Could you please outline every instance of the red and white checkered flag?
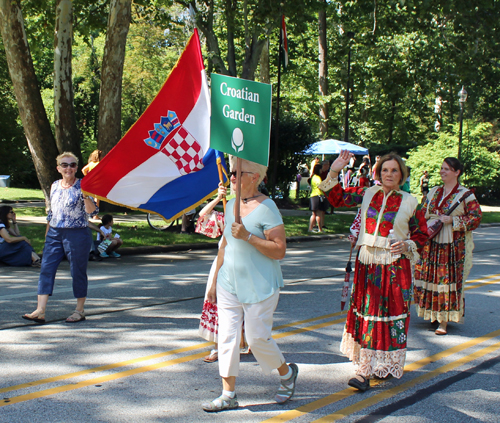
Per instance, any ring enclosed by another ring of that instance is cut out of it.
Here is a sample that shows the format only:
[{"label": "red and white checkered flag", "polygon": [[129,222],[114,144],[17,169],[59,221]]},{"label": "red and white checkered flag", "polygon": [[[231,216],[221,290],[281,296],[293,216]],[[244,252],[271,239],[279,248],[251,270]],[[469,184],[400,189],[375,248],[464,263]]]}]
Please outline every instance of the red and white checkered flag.
[{"label": "red and white checkered flag", "polygon": [[185,175],[203,169],[204,166],[202,160],[204,153],[200,145],[192,135],[182,126],[181,126],[177,132],[161,151],[169,157],[176,165],[181,175]]}]

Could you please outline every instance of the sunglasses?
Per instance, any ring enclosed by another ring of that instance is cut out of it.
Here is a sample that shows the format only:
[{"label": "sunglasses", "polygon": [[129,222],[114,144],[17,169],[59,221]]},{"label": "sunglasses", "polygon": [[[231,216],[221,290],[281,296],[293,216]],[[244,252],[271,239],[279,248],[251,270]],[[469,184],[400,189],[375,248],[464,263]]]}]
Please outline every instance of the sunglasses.
[{"label": "sunglasses", "polygon": [[[233,171],[229,172],[229,177],[233,177],[232,176],[236,177],[237,173],[237,171]],[[241,174],[247,173],[249,174],[253,174],[256,172],[241,171]]]},{"label": "sunglasses", "polygon": [[76,162],[68,163],[63,162],[59,163],[59,166],[63,168],[68,168],[66,167],[75,168],[77,167],[77,163]]}]

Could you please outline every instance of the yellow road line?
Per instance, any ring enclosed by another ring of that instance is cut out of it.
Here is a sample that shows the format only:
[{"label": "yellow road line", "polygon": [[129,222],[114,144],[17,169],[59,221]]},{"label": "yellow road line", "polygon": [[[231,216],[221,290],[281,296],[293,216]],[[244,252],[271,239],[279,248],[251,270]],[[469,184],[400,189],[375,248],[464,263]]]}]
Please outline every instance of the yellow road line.
[{"label": "yellow road line", "polygon": [[[153,370],[174,364],[195,360],[204,356],[207,352],[201,352],[184,357],[152,365],[146,366],[92,379],[75,384],[64,385],[57,388],[49,389],[30,394],[14,397],[8,402],[0,405],[3,406],[61,392],[63,392],[99,383]],[[98,367],[63,375],[0,389],[0,393],[7,392],[68,379],[75,377],[112,369],[153,359],[201,348],[210,345],[214,343],[209,342],[183,348],[170,351],[108,365]],[[303,328],[299,328],[286,332],[274,335],[273,338],[277,339],[282,338],[296,334],[312,331],[338,323],[342,323],[346,319],[342,318],[337,320],[329,321]],[[39,397],[38,393],[42,393]]]},{"label": "yellow road line", "polygon": [[[57,393],[80,388],[104,381],[108,381],[176,364],[183,362],[194,360],[203,356],[206,352],[202,352],[181,358],[164,362],[149,366],[145,366],[117,373],[112,375],[104,376],[75,384],[67,385],[56,388],[40,391],[36,393],[15,397],[8,402],[0,405],[2,406]],[[80,371],[8,387],[0,389],[0,393],[8,392],[40,385],[55,382],[102,371],[109,370],[146,361],[210,346],[212,342],[207,342],[187,347],[125,361],[97,367]],[[335,320],[329,321],[303,328],[297,328],[293,330],[274,335],[273,338],[278,339],[297,334],[312,331],[336,324],[344,322],[344,318]],[[299,408],[297,410],[327,401],[325,405],[335,402],[351,394],[352,390],[347,389]],[[342,311],[331,314],[304,320],[275,327],[274,329],[294,326],[331,317],[345,314],[347,311]],[[496,283],[496,281],[482,283],[465,289],[471,289],[491,283]],[[337,396],[340,398],[333,401],[327,400],[333,396]],[[291,419],[285,420],[269,420],[272,421],[286,421]],[[490,279],[498,275],[494,275],[486,278]],[[312,408],[311,411],[324,406]],[[479,281],[486,279],[483,278],[471,282]],[[405,366],[405,371],[413,371],[409,370]],[[20,398],[25,398],[27,399],[15,400]],[[38,396],[39,393],[46,393]]]},{"label": "yellow road line", "polygon": [[304,320],[286,324],[281,325],[274,327],[273,326],[273,330],[277,330],[288,327],[296,326],[301,324],[308,323],[319,320],[322,320],[328,318],[339,316],[347,313],[347,309],[346,311],[342,311],[330,314],[317,317]]},{"label": "yellow road line", "polygon": [[333,422],[352,414],[360,411],[381,401],[385,400],[428,380],[450,371],[460,366],[482,357],[490,353],[500,349],[500,342],[484,348],[436,369],[417,377],[398,386],[388,389],[354,404],[337,411],[336,412],[313,421],[313,423],[322,423]]},{"label": "yellow road line", "polygon": [[[348,388],[335,393],[292,410],[282,413],[279,415],[263,421],[267,423],[287,422],[294,419],[344,399],[347,397],[357,393],[353,388]],[[408,373],[415,371],[429,364],[459,352],[496,337],[500,335],[500,329],[488,334],[468,341],[464,343],[424,358],[413,363],[406,365],[404,371]],[[374,380],[370,385],[375,386],[384,381]]]},{"label": "yellow road line", "polygon": [[147,356],[120,362],[92,368],[76,372],[58,376],[43,379],[13,386],[2,388],[0,389],[0,393],[12,391],[49,383],[55,382],[101,371],[110,370],[116,368],[138,363],[167,356],[190,351],[204,347],[207,347],[214,344],[211,341],[188,347],[180,348],[168,351]]},{"label": "yellow road line", "polygon": [[471,280],[465,283],[471,283],[480,282],[489,279],[495,279],[500,277],[500,274],[493,274],[488,276],[482,277],[478,279]]},{"label": "yellow road line", "polygon": [[478,288],[486,285],[493,284],[500,282],[500,278],[495,280],[489,281],[488,281],[476,284],[477,285],[468,286],[465,288],[464,289],[464,290],[468,290]]},{"label": "yellow road line", "polygon": [[122,378],[166,367],[204,357],[207,352],[201,352],[196,354],[171,360],[151,365],[128,370],[109,375],[99,377],[80,382],[73,384],[65,385],[32,393],[11,398],[4,400],[0,403],[0,407],[7,405],[14,404],[59,393],[66,392],[105,382]]}]

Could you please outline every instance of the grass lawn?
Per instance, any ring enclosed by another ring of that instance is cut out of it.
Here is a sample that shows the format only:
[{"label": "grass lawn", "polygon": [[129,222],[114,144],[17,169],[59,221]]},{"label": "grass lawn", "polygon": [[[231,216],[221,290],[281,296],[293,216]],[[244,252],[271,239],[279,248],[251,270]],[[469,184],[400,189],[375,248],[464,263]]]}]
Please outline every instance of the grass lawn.
[{"label": "grass lawn", "polygon": [[0,200],[17,201],[44,201],[43,192],[39,189],[34,189],[14,188],[10,187],[8,188],[4,187],[0,187]]},{"label": "grass lawn", "polygon": [[[197,234],[188,235],[179,233],[180,227],[177,232],[163,231],[156,231],[149,227],[147,221],[129,221],[127,222],[116,222],[114,228],[120,235],[124,242],[124,247],[149,246],[195,243],[216,243],[219,239],[211,239],[205,236]],[[324,234],[343,234],[349,232],[349,228],[354,218],[353,214],[336,213],[325,217],[326,228]],[[287,237],[305,235],[309,235],[307,231],[309,222],[309,215],[304,216],[283,216]],[[29,226],[21,225],[21,233],[29,238],[37,254],[42,252],[45,234],[45,224],[34,224]],[[36,216],[40,217],[46,215],[44,207],[16,207],[17,216]],[[484,212],[482,222],[485,223],[500,222],[500,212]],[[125,214],[129,215],[142,212],[130,211]],[[126,213],[113,213],[115,217]],[[0,190],[9,190],[12,188],[0,188]]]},{"label": "grass lawn", "polygon": [[[124,242],[123,247],[151,246],[162,245],[168,245],[205,242],[208,243],[217,243],[219,239],[212,239],[200,234],[195,234],[187,235],[176,232],[152,230],[146,221],[131,221],[129,222],[115,222],[114,226],[114,230],[119,233]],[[354,216],[349,214],[336,214],[325,216],[325,223],[328,228],[324,230],[324,234],[347,233]],[[34,224],[32,225],[22,225],[20,229],[22,234],[30,239],[32,245],[37,253],[41,252],[43,248],[46,225],[42,224]],[[283,216],[287,236],[308,235],[309,216]],[[45,212],[44,208],[30,207],[16,209],[17,216],[45,216]]]}]

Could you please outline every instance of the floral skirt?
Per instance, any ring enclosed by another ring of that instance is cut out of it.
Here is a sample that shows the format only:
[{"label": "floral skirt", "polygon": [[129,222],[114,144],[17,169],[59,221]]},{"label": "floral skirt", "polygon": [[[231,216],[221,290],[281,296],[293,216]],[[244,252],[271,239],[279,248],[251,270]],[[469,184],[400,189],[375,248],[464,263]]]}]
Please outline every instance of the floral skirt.
[{"label": "floral skirt", "polygon": [[391,264],[364,264],[356,261],[354,284],[346,323],[340,349],[357,367],[357,373],[366,377],[374,375],[383,378],[389,375],[399,378],[403,375],[403,371],[406,355],[406,346],[410,312],[412,276],[410,261],[403,257]]},{"label": "floral skirt", "polygon": [[210,303],[207,299],[207,294],[214,276],[216,266],[217,256],[212,264],[207,282],[207,284],[201,318],[200,317],[199,332],[200,336],[208,341],[217,342],[218,328],[218,316],[217,305]]},{"label": "floral skirt", "polygon": [[463,323],[465,301],[463,292],[464,284],[472,266],[472,255],[473,245],[472,236],[455,231],[453,243],[439,243],[432,240],[426,243],[421,256],[421,262],[416,265],[415,274],[414,299],[418,316],[430,321]]}]

